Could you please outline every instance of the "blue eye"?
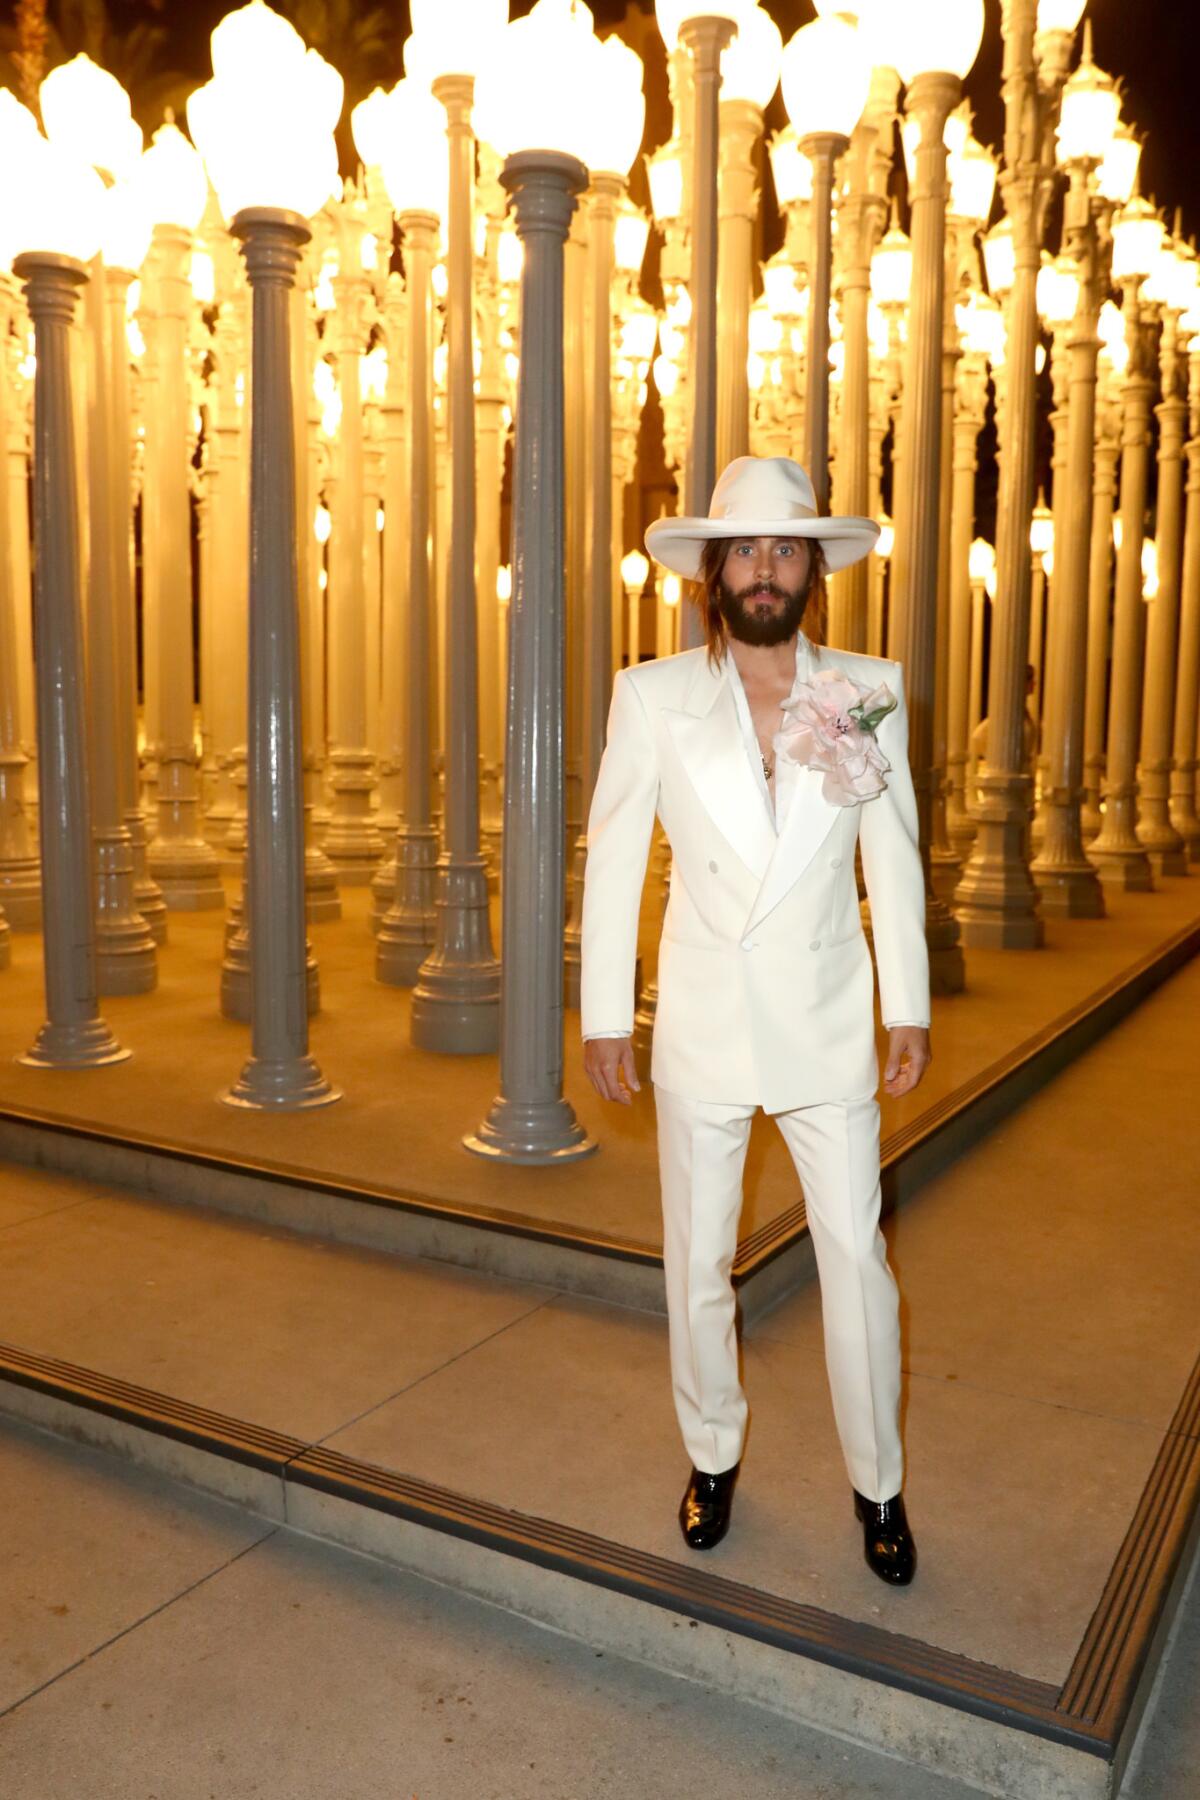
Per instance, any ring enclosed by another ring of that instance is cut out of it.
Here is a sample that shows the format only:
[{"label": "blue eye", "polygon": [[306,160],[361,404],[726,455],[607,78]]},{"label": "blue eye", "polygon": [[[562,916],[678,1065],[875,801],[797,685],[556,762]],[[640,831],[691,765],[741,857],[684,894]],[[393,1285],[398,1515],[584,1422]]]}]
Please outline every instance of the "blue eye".
[{"label": "blue eye", "polygon": [[777,545],[777,554],[783,556],[792,557],[795,553],[794,546],[787,544]]}]

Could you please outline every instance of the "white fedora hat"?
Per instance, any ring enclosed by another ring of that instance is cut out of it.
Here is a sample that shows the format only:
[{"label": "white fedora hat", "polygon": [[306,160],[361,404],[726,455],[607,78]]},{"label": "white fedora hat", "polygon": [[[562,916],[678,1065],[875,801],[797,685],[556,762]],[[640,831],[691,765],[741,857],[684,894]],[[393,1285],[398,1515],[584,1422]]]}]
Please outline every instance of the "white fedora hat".
[{"label": "white fedora hat", "polygon": [[881,531],[878,523],[859,516],[827,517],[819,515],[810,478],[802,466],[790,458],[777,457],[758,458],[743,456],[729,463],[714,487],[708,518],[664,516],[649,527],[645,536],[646,549],[659,563],[687,579],[699,579],[704,544],[712,540],[770,536],[815,538],[820,542],[828,570],[836,571],[858,561],[872,549]]}]

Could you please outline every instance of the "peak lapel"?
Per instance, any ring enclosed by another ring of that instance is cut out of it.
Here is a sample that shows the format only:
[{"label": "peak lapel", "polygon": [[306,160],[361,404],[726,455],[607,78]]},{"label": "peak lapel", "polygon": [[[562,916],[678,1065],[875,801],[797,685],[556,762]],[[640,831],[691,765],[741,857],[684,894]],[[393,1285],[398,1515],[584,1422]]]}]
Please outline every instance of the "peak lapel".
[{"label": "peak lapel", "polygon": [[684,769],[707,813],[749,871],[762,882],[776,849],[776,838],[763,798],[751,770],[730,684],[724,670],[713,673],[703,658],[684,698],[684,709],[663,708],[663,716]]}]

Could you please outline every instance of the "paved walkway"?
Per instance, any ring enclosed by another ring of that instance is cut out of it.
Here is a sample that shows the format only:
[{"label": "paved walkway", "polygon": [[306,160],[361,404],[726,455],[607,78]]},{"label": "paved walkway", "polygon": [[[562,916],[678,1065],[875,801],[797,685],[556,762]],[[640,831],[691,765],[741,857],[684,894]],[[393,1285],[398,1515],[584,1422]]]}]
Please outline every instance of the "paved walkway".
[{"label": "paved walkway", "polygon": [[[258,1522],[236,1509],[105,1455],[6,1421],[0,1425],[0,1507],[5,1524],[5,1602],[0,1614],[0,1791],[10,1800],[604,1800],[962,1800],[976,1791],[584,1645],[370,1560]],[[1195,1800],[1200,1753],[1200,1580],[1195,1581],[1138,1762],[1122,1788],[1122,1800]]]}]

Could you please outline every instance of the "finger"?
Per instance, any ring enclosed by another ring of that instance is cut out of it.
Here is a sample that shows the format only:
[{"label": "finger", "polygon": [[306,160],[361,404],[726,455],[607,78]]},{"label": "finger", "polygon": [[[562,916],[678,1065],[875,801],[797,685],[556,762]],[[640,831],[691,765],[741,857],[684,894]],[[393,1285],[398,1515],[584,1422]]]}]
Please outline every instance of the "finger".
[{"label": "finger", "polygon": [[637,1075],[635,1055],[632,1046],[626,1045],[621,1052],[620,1067],[628,1086],[635,1092],[640,1092],[640,1083]]}]

